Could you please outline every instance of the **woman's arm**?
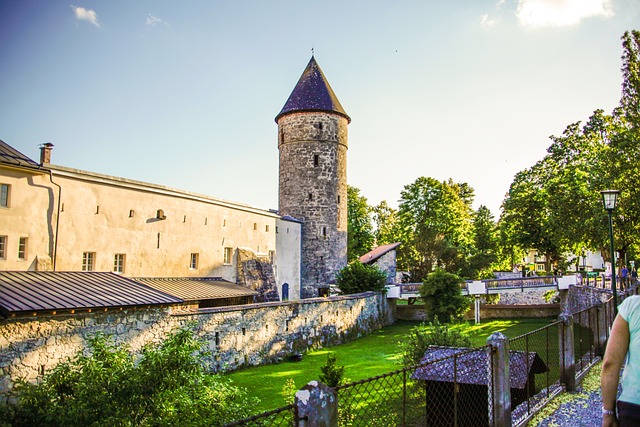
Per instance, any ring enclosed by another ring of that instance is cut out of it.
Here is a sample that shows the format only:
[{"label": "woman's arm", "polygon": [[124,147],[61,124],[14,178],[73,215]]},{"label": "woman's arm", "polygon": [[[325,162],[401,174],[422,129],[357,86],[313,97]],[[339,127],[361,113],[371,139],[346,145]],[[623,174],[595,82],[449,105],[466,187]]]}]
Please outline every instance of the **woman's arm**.
[{"label": "woman's arm", "polygon": [[[603,409],[615,411],[618,385],[620,374],[629,346],[629,330],[628,323],[618,314],[615,319],[612,327],[605,354],[602,369],[601,380],[601,384],[603,403]],[[617,426],[617,421],[615,415],[603,415],[603,426]]]}]

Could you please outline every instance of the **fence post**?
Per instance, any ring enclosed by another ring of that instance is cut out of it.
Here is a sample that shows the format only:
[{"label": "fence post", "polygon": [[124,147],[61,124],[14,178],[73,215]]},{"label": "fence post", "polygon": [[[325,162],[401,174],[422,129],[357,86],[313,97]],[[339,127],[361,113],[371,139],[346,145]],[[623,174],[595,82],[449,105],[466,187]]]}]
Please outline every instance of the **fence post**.
[{"label": "fence post", "polygon": [[509,368],[509,343],[507,337],[499,332],[495,332],[487,339],[488,365],[488,397],[489,425],[495,427],[511,427],[512,423],[511,416],[511,402]]},{"label": "fence post", "polygon": [[295,397],[297,427],[338,427],[338,406],[336,392],[321,382],[316,381],[312,381],[296,392]]},{"label": "fence post", "polygon": [[573,317],[567,313],[563,313],[559,315],[560,327],[559,340],[560,356],[560,382],[565,384],[566,390],[570,392],[575,391],[575,357],[574,344],[573,321]]},{"label": "fence post", "polygon": [[597,333],[596,342],[596,346],[597,356],[603,357],[604,355],[607,339],[607,328],[608,328],[606,311],[605,304],[601,302],[597,306],[596,311]]}]

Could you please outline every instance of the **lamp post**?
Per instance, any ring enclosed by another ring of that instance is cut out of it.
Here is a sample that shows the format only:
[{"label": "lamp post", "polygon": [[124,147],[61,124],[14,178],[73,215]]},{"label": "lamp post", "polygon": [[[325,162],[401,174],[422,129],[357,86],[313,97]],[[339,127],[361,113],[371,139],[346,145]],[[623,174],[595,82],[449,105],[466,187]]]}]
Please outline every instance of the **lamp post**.
[{"label": "lamp post", "polygon": [[613,294],[614,304],[614,313],[617,314],[617,288],[615,271],[615,262],[614,239],[612,221],[612,213],[616,206],[618,197],[620,192],[619,190],[603,190],[601,192],[603,200],[603,205],[608,214],[609,222],[610,245],[611,259],[611,286]]}]

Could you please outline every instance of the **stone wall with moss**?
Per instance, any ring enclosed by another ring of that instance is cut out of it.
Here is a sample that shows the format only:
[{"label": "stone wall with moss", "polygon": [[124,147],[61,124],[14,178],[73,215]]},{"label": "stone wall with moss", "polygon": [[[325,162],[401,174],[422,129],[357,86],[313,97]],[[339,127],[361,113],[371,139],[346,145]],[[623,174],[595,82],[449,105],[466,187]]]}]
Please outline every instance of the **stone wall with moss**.
[{"label": "stone wall with moss", "polygon": [[348,342],[394,322],[393,305],[382,295],[369,292],[363,294],[282,302],[274,302],[239,306],[189,310],[179,307],[128,309],[70,314],[40,315],[33,317],[19,317],[0,320],[0,398],[5,398],[14,385],[16,379],[21,377],[34,382],[57,364],[85,349],[87,338],[98,332],[110,334],[118,342],[127,344],[134,352],[140,351],[145,344],[161,342],[174,328],[192,327],[205,344],[203,350],[207,352],[206,361],[210,371],[227,371],[243,366],[277,362],[294,353],[302,353],[309,349]]}]

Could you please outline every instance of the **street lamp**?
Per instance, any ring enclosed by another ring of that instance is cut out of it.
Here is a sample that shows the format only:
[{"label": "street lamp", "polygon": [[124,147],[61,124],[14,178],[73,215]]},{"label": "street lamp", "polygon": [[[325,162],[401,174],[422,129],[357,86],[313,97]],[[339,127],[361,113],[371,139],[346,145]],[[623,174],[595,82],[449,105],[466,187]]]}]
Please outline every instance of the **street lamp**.
[{"label": "street lamp", "polygon": [[614,241],[612,221],[612,213],[616,206],[618,197],[621,192],[618,190],[603,190],[601,192],[603,200],[604,209],[607,211],[609,220],[610,245],[611,259],[611,286],[613,294],[614,304],[614,313],[617,314],[617,288],[615,271],[615,262]]}]

